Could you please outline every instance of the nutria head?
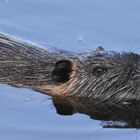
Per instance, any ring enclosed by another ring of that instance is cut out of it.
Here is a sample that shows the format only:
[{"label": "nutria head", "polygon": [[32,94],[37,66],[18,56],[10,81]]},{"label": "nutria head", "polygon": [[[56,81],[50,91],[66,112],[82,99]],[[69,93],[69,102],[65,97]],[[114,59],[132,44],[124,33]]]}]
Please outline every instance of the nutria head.
[{"label": "nutria head", "polygon": [[[137,118],[139,118],[139,114],[140,110],[139,108],[140,92],[140,55],[132,53],[128,53],[106,52],[101,46],[95,51],[84,53],[79,54],[75,54],[63,51],[57,52],[50,52],[47,50],[42,49],[35,46],[18,40],[3,34],[0,34],[0,83],[2,83],[17,87],[31,88],[33,90],[38,91],[42,93],[47,94],[52,96],[54,105],[57,109],[57,113],[66,115],[78,112],[83,113],[88,115],[92,118],[106,120],[112,118],[112,120],[125,120],[131,124],[131,122],[140,126],[140,123],[137,123]],[[129,126],[135,126],[134,124]]]},{"label": "nutria head", "polygon": [[12,38],[6,35],[0,34],[0,83],[5,83],[13,86],[20,87],[26,87],[47,94],[54,96],[61,96],[65,97],[67,96],[92,98],[97,100],[99,104],[105,102],[113,104],[116,103],[134,102],[140,100],[140,55],[132,53],[128,53],[106,52],[101,46],[95,51],[85,53],[77,54],[69,53],[60,51],[59,53],[50,52],[47,50],[41,49],[35,46]]},{"label": "nutria head", "polygon": [[140,96],[140,56],[136,54],[132,53],[126,53],[106,52],[101,52],[93,51],[93,52],[81,54],[78,57],[71,59],[64,60],[64,59],[57,61],[52,72],[52,83],[41,87],[42,92],[50,93],[51,95],[68,96],[87,97],[91,98],[98,99],[98,102],[102,101],[100,102],[106,101],[112,103],[126,102],[130,101],[139,100]]}]

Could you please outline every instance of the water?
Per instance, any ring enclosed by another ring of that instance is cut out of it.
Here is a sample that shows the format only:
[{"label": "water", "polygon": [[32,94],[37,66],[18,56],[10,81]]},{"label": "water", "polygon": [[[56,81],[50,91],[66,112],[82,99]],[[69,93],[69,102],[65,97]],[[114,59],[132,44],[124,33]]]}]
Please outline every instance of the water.
[{"label": "water", "polygon": [[[140,31],[139,27],[140,23],[140,2],[137,0],[119,0],[115,1],[109,0],[88,0],[84,1],[80,0],[38,0],[0,0],[0,31],[17,37],[23,40],[27,40],[48,48],[56,47],[62,49],[78,52],[95,49],[98,46],[103,46],[106,50],[125,51],[132,51],[140,54]],[[94,139],[101,140],[124,139],[131,140],[135,139],[138,140],[140,134],[139,130],[133,129],[106,129],[102,128],[102,122],[90,119],[88,116],[78,113],[71,116],[61,116],[57,114],[49,96],[44,95],[27,89],[19,89],[4,85],[0,85],[1,94],[0,95],[0,140],[20,140],[24,139],[28,140],[32,139],[37,140],[54,140],[58,139],[65,140],[78,140],[76,139],[85,140],[90,140]]]}]

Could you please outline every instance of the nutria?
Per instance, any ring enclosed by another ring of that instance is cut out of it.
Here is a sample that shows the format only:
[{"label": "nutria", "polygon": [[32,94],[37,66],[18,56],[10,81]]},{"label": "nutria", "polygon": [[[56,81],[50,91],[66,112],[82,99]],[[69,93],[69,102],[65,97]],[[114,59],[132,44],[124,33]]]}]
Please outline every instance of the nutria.
[{"label": "nutria", "polygon": [[[82,112],[89,115],[89,111],[86,111],[88,107],[86,103],[91,106],[96,106],[96,108],[104,109],[104,107],[109,108],[113,106],[113,108],[119,106],[119,108],[130,108],[127,105],[135,106],[137,109],[140,99],[140,55],[131,52],[127,53],[123,52],[122,53],[111,51],[107,52],[101,47],[99,47],[94,51],[87,52],[78,54],[64,51],[53,52],[46,49],[43,49],[32,44],[21,41],[4,34],[0,34],[0,83],[2,83],[17,87],[29,88],[35,91],[41,92],[41,93],[53,96],[54,105],[58,106],[58,104],[60,109],[63,102],[55,102],[57,97],[64,98],[63,104],[68,108],[69,108],[65,114],[69,114],[73,113],[74,108],[79,108],[77,112]],[[69,99],[68,103],[64,102],[67,98],[75,98],[73,99]],[[86,110],[80,111],[82,107]],[[82,97],[82,104],[79,103]],[[94,101],[94,105],[90,103]],[[65,112],[64,107],[62,112]],[[83,101],[87,101],[84,104]]]},{"label": "nutria", "polygon": [[52,52],[18,40],[3,34],[0,34],[0,83],[3,83],[17,87],[21,87],[30,88],[36,91],[51,95],[64,96],[87,97],[96,99],[100,102],[106,101],[109,103],[119,103],[138,100],[140,99],[140,55],[133,53],[120,53],[111,51],[109,52],[104,51],[101,47],[98,50],[84,53],[77,54],[67,53],[61,53]]}]

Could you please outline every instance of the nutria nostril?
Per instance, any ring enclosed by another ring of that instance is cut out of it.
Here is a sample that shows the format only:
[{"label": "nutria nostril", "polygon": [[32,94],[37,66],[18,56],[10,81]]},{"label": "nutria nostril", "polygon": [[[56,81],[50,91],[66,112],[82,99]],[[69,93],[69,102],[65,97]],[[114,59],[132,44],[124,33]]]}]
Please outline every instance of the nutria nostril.
[{"label": "nutria nostril", "polygon": [[56,61],[55,67],[52,73],[52,81],[55,82],[60,83],[64,83],[68,81],[69,81],[71,72],[72,72],[72,65],[70,61],[66,60],[61,60],[57,62]]}]

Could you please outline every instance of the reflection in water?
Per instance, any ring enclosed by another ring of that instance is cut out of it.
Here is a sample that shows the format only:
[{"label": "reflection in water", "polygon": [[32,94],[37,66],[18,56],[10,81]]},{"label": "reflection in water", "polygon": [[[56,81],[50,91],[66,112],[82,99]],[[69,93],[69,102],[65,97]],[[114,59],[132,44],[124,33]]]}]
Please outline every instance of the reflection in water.
[{"label": "reflection in water", "polygon": [[58,114],[63,115],[71,115],[75,113],[80,113],[88,115],[91,119],[100,120],[103,122],[103,127],[106,128],[140,128],[140,112],[139,103],[129,103],[125,102],[122,104],[114,104],[100,103],[92,99],[88,98],[72,98],[70,97],[66,98],[58,97],[52,97],[53,103],[56,109]]}]

